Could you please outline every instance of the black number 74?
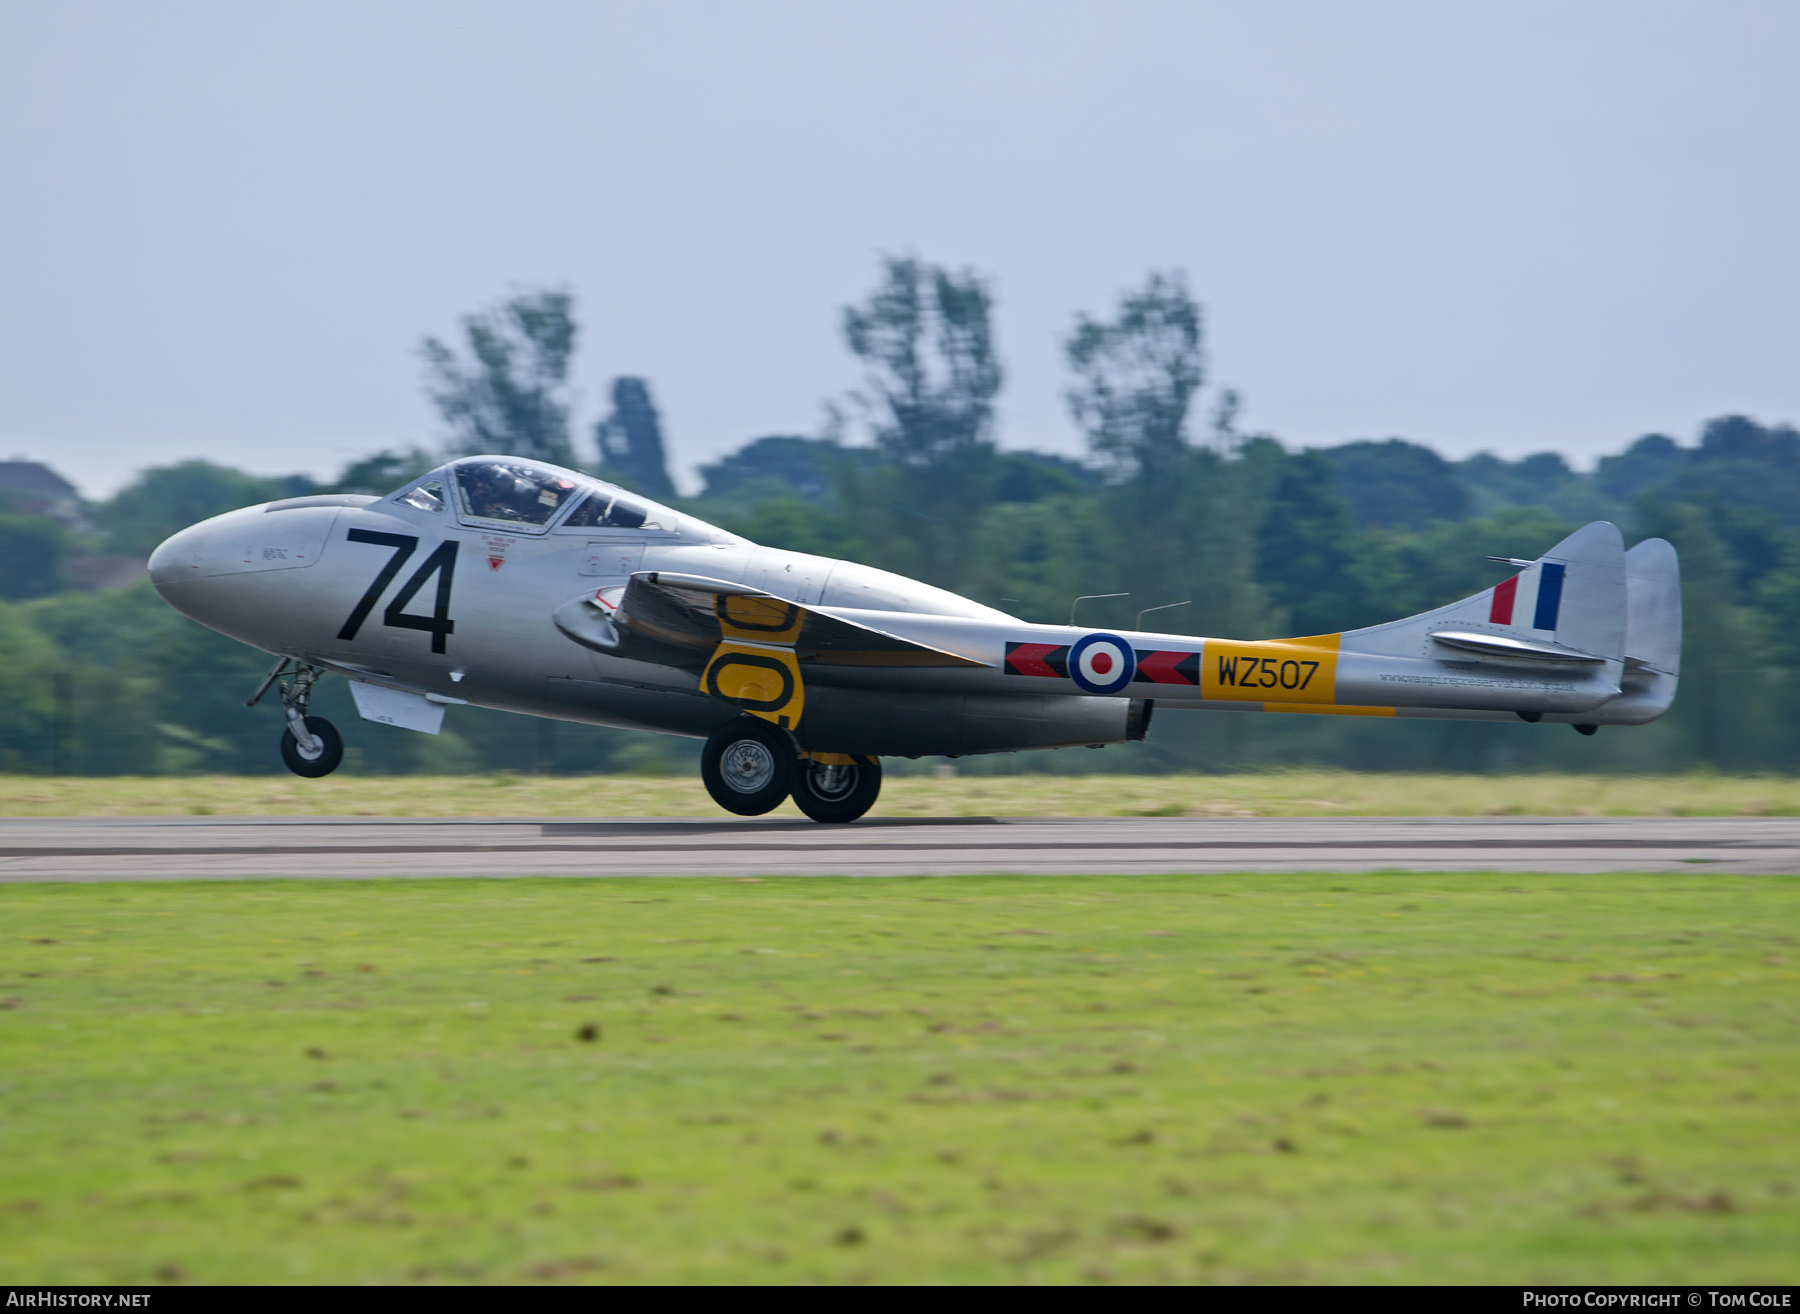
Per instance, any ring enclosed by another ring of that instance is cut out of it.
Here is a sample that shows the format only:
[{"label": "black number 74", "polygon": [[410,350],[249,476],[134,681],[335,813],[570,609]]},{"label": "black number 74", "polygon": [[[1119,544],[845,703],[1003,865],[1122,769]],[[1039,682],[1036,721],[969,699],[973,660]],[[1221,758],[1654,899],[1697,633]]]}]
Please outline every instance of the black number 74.
[{"label": "black number 74", "polygon": [[[431,652],[445,653],[447,636],[454,632],[455,622],[447,615],[459,543],[447,539],[423,562],[384,610],[383,621],[386,626],[426,631],[432,635]],[[347,540],[391,547],[395,549],[349,616],[336,637],[353,641],[380,597],[418,547],[418,537],[351,528]],[[408,614],[403,610],[435,572],[437,580],[434,614],[430,617]]]}]

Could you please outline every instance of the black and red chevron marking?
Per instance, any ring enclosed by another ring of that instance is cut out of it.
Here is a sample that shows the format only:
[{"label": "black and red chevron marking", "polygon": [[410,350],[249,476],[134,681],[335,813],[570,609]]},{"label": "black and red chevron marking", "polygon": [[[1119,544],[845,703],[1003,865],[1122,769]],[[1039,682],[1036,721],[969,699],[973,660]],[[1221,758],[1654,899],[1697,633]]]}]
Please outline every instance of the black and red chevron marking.
[{"label": "black and red chevron marking", "polygon": [[1005,666],[1006,674],[1054,678],[1068,678],[1067,661],[1070,645],[1007,642]]},{"label": "black and red chevron marking", "polygon": [[1179,651],[1154,651],[1136,650],[1137,666],[1132,682],[1143,682],[1197,686],[1200,682],[1200,653]]},{"label": "black and red chevron marking", "polygon": [[[1184,651],[1136,650],[1137,666],[1133,681],[1138,682],[1197,686],[1200,682],[1200,653]],[[1069,645],[1008,642],[1006,646],[1005,669],[1007,674],[1048,678],[1068,678]]]}]

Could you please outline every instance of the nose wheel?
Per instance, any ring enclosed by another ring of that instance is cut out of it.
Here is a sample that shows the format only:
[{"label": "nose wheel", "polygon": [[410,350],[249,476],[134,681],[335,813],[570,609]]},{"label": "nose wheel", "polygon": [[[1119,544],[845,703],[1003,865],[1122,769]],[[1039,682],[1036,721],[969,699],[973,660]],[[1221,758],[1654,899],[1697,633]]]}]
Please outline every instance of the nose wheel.
[{"label": "nose wheel", "polygon": [[[342,737],[331,721],[307,714],[314,685],[322,672],[319,668],[302,662],[296,664],[292,685],[283,680],[277,687],[287,726],[281,738],[280,751],[283,762],[292,772],[303,777],[316,778],[330,774],[341,764],[344,748]],[[285,671],[290,659],[282,658],[271,669],[246,705],[254,706]]]},{"label": "nose wheel", "polygon": [[325,718],[308,716],[301,719],[308,740],[303,744],[292,727],[285,729],[282,735],[280,749],[283,762],[294,774],[315,779],[330,774],[341,764],[344,748],[342,737],[333,724]]}]

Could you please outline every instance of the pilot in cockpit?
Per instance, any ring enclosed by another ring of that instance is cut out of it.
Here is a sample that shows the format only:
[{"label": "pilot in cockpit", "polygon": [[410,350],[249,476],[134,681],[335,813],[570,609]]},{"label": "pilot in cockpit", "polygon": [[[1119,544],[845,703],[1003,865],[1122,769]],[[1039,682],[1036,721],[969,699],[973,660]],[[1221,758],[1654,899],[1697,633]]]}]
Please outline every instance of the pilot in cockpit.
[{"label": "pilot in cockpit", "polygon": [[534,470],[527,465],[495,460],[460,462],[456,468],[457,482],[467,514],[482,519],[511,521],[524,524],[542,525],[548,522],[569,497],[579,491],[577,484],[565,477]]}]

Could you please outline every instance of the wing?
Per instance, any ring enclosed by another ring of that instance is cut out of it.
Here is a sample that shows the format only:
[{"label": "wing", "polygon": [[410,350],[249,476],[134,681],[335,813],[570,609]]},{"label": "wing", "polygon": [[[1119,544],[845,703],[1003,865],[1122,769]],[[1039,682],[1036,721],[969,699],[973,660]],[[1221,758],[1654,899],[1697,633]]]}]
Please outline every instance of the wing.
[{"label": "wing", "polygon": [[666,572],[642,572],[632,576],[611,623],[621,632],[663,642],[712,652],[723,641],[790,649],[800,661],[829,665],[912,667],[984,667],[985,663],[831,615],[740,584]]}]

